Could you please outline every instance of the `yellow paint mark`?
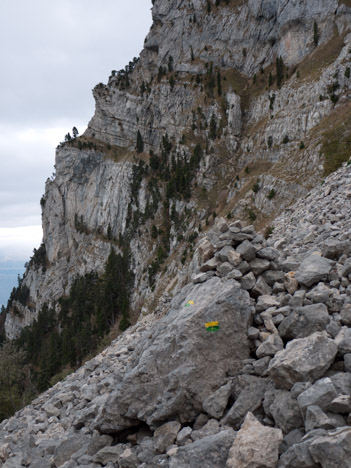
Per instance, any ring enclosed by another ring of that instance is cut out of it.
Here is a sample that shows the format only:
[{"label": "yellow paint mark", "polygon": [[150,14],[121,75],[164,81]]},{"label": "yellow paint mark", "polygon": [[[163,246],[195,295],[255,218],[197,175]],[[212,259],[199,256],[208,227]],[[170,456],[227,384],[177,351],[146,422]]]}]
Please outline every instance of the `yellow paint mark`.
[{"label": "yellow paint mark", "polygon": [[210,327],[214,327],[219,325],[219,322],[218,321],[215,321],[211,322],[205,323],[205,327],[207,328]]}]

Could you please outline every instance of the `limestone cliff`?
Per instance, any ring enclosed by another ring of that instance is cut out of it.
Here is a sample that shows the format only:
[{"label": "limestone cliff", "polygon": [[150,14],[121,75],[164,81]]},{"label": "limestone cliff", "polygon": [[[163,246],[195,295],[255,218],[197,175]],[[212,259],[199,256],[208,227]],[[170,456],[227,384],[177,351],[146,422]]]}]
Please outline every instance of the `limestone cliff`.
[{"label": "limestone cliff", "polygon": [[[318,182],[323,173],[323,158],[321,154],[321,137],[336,116],[348,112],[350,37],[347,33],[350,22],[350,10],[344,2],[276,0],[254,1],[154,0],[153,5],[153,23],[139,58],[119,72],[113,71],[107,85],[99,84],[95,88],[96,111],[84,136],[57,148],[55,178],[47,182],[45,194],[42,200],[44,234],[45,266],[33,261],[25,273],[24,284],[30,288],[30,299],[24,304],[14,302],[6,321],[6,334],[11,338],[32,321],[44,303],[52,304],[69,291],[73,278],[91,271],[102,272],[112,240],[118,240],[128,232],[135,282],[132,304],[136,317],[142,308],[147,311],[155,305],[154,301],[165,289],[171,277],[173,291],[179,290],[188,277],[187,269],[178,265],[183,252],[189,249],[188,238],[204,227],[213,213],[249,217],[260,226],[266,225],[277,212]],[[139,176],[136,168],[140,159],[148,163],[152,152],[170,167],[177,162],[187,165],[197,144],[201,151],[196,167],[192,165],[186,183],[191,189],[191,198],[178,193],[166,193],[166,176],[160,181],[157,171]],[[167,232],[163,243],[171,259],[153,274],[158,281],[150,280],[147,273],[157,253],[157,242],[150,236],[152,224]],[[164,220],[174,213],[165,229]],[[136,150],[138,131],[141,147]],[[166,194],[168,205],[161,203]],[[280,62],[283,70],[274,68]]]}]

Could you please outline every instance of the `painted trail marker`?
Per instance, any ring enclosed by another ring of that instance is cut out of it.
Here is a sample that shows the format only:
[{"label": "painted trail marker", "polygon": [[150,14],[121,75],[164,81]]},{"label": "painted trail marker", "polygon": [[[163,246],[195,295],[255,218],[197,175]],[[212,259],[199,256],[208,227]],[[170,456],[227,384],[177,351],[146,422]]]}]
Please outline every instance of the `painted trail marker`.
[{"label": "painted trail marker", "polygon": [[207,331],[212,332],[218,331],[220,329],[219,322],[217,321],[211,321],[213,322],[209,322],[205,323],[205,327]]},{"label": "painted trail marker", "polygon": [[191,307],[189,306],[194,305],[194,301],[192,300],[188,301],[185,305],[185,307]]}]

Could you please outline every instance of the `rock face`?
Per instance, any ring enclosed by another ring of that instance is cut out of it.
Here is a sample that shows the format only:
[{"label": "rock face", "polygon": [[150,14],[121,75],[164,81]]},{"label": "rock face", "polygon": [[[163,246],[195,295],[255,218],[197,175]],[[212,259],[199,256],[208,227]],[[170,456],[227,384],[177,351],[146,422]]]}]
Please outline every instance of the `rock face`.
[{"label": "rock face", "polygon": [[[127,67],[129,73],[113,71],[106,85],[100,83],[93,90],[97,108],[84,136],[57,149],[55,178],[48,180],[42,201],[44,238],[46,261],[44,268],[33,262],[26,271],[23,284],[31,291],[25,305],[14,300],[6,319],[6,335],[11,339],[17,337],[23,327],[32,323],[45,303],[52,305],[69,292],[74,277],[94,271],[102,272],[111,247],[123,236],[129,236],[135,281],[131,301],[135,317],[142,311],[152,311],[155,301],[173,278],[173,290],[179,291],[189,279],[188,273],[178,266],[185,248],[179,239],[192,237],[197,226],[205,221],[217,207],[202,208],[201,197],[193,196],[189,203],[181,197],[171,198],[168,215],[162,211],[160,200],[167,191],[158,181],[150,186],[149,175],[138,182],[137,168],[140,158],[148,164],[150,151],[162,153],[164,140],[173,146],[168,158],[169,165],[181,155],[186,160],[190,159],[197,140],[204,153],[190,183],[210,193],[209,198],[226,200],[233,216],[247,217],[248,210],[271,217],[320,181],[322,170],[319,146],[314,145],[312,131],[320,131],[318,126],[323,118],[328,118],[334,107],[329,90],[335,85],[334,97],[341,103],[348,94],[351,84],[347,76],[347,59],[351,36],[344,35],[350,22],[350,9],[337,0],[316,2],[274,1],[267,2],[241,1],[227,3],[198,0],[192,2],[155,0],[152,11],[153,23],[139,58]],[[183,223],[181,233],[176,219],[171,219],[166,248],[177,256],[164,273],[157,273],[155,283],[151,285],[145,272],[155,259],[158,251],[151,233],[154,218],[157,226],[172,213],[179,220],[189,212],[189,219]],[[315,82],[314,75],[298,77],[292,70],[310,54],[318,54],[325,47],[333,52]],[[276,89],[267,85],[276,57],[282,57],[288,78]],[[253,163],[255,154],[263,164],[257,191],[246,190],[257,181],[243,169]],[[135,152],[138,131],[142,139],[141,155]],[[265,262],[260,262],[251,270],[256,272],[266,268]],[[314,23],[318,28],[318,49],[313,36]],[[296,148],[303,141],[306,149],[297,154]],[[238,255],[227,262],[236,267]],[[222,265],[221,270],[229,272],[229,265]],[[288,143],[282,143],[283,135],[288,136]],[[218,186],[226,185],[225,194]]]}]

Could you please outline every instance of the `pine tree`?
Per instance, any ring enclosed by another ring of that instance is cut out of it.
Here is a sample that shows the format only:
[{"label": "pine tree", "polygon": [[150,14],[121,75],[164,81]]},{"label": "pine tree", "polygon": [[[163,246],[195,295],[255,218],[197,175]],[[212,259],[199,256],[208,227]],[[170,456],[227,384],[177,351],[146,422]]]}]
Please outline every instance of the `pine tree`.
[{"label": "pine tree", "polygon": [[313,28],[313,38],[315,46],[317,46],[319,42],[320,37],[318,25],[316,21],[314,21]]},{"label": "pine tree", "polygon": [[144,145],[142,137],[140,131],[138,130],[137,134],[136,147],[137,153],[142,153],[144,150]]},{"label": "pine tree", "polygon": [[210,123],[209,138],[213,140],[216,139],[217,133],[217,127],[215,115],[213,112]]}]

